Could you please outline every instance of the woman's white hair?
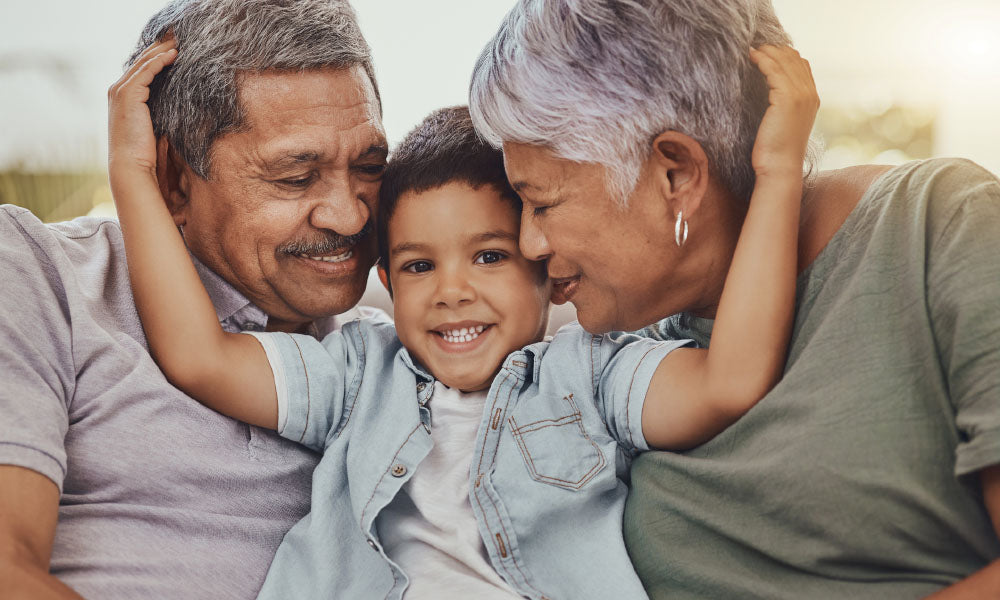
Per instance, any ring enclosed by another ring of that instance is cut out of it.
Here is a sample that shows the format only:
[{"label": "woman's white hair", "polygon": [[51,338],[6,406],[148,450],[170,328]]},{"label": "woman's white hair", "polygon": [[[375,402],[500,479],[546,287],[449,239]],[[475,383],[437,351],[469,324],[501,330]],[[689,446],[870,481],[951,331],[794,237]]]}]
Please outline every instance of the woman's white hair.
[{"label": "woman's white hair", "polygon": [[496,146],[508,142],[542,145],[564,159],[606,166],[608,191],[623,203],[631,194],[656,136],[669,129],[685,133],[703,145],[713,174],[737,197],[749,199],[754,183],[751,154],[756,132],[769,101],[765,79],[748,59],[750,46],[791,43],[777,19],[769,0],[521,0],[508,14],[494,38],[485,47],[475,67],[470,90],[471,118],[482,136]]}]

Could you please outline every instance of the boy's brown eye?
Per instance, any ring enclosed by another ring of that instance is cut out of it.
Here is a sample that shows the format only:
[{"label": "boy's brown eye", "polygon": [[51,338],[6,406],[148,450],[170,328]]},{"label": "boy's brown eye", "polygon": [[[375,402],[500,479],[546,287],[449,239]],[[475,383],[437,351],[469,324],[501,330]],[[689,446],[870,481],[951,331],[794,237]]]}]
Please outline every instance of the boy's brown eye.
[{"label": "boy's brown eye", "polygon": [[477,256],[475,262],[478,264],[493,264],[501,261],[508,256],[500,251],[484,251]]},{"label": "boy's brown eye", "polygon": [[403,266],[403,270],[414,273],[422,273],[427,272],[433,269],[433,267],[430,262],[426,261],[414,261]]}]

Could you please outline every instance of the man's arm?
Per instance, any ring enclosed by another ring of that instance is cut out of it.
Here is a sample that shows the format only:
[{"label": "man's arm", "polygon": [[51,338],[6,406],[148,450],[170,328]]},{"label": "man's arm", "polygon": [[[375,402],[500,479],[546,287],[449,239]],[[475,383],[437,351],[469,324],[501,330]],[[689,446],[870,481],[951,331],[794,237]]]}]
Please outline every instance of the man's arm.
[{"label": "man's arm", "polygon": [[[1000,559],[997,559],[984,568],[963,580],[928,597],[928,600],[964,600],[1000,598]],[[983,490],[984,502],[993,523],[995,533],[1000,539],[1000,464],[983,470],[980,475]]]},{"label": "man's arm", "polygon": [[57,486],[45,476],[31,470],[16,466],[0,465],[0,589],[4,590],[4,597],[13,600],[79,599],[83,598],[48,572],[58,514],[59,494]]}]

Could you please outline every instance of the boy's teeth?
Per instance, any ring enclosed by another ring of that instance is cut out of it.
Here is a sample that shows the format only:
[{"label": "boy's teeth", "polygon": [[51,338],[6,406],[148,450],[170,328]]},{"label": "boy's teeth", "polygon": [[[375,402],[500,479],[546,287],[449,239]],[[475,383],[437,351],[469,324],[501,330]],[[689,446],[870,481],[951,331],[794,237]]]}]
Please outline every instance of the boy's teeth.
[{"label": "boy's teeth", "polygon": [[450,330],[441,332],[442,337],[449,343],[459,343],[471,341],[477,338],[481,332],[485,330],[485,326],[480,325],[475,327]]},{"label": "boy's teeth", "polygon": [[353,256],[353,250],[348,250],[342,254],[333,256],[314,256],[303,254],[299,254],[300,257],[322,262],[335,263],[346,261]]}]

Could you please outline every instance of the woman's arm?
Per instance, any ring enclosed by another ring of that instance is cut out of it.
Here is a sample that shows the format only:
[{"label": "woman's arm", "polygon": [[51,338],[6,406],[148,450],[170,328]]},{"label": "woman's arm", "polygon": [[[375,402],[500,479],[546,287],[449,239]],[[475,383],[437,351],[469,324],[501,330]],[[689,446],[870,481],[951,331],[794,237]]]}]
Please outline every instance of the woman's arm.
[{"label": "woman's arm", "polygon": [[160,193],[156,176],[156,142],[147,105],[149,86],[156,75],[176,58],[175,40],[170,38],[148,48],[109,91],[109,164],[110,182],[123,232],[129,272],[136,304],[153,356],[171,383],[204,404],[224,414],[252,424],[273,429],[277,428],[277,403],[273,376],[263,348],[252,336],[225,333],[219,324],[215,310],[187,253],[186,248]]},{"label": "woman's arm", "polygon": [[[1000,597],[1000,558],[961,581],[928,597],[928,600],[968,600]],[[980,476],[985,506],[990,515],[996,534],[1000,539],[1000,464],[982,470]]]},{"label": "woman's arm", "polygon": [[752,156],[756,183],[719,303],[710,347],[706,350],[682,349],[673,351],[661,362],[650,383],[642,414],[643,433],[651,446],[666,449],[683,449],[699,445],[715,436],[745,413],[777,383],[783,371],[794,314],[798,230],[802,188],[802,164],[819,101],[808,63],[793,49],[765,46],[751,52],[751,58],[765,76],[770,89],[770,103],[759,129]]}]

